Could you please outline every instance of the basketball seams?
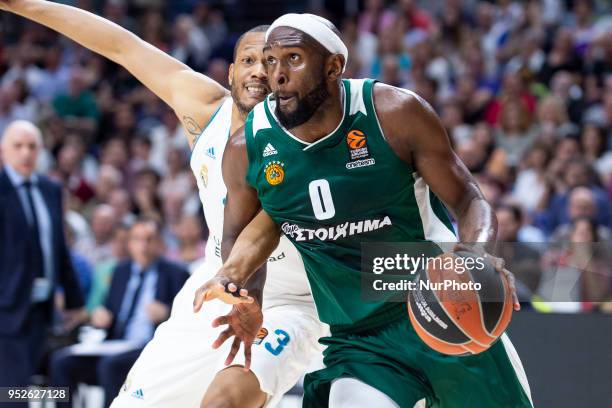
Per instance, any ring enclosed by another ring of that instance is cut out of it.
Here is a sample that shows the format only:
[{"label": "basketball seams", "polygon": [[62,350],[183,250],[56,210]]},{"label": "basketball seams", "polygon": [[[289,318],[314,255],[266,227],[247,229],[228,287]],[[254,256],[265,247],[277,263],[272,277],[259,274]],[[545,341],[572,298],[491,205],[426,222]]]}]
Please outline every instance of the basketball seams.
[{"label": "basketball seams", "polygon": [[[455,320],[449,313],[446,309],[445,304],[439,298],[436,290],[431,290],[431,293],[435,296],[436,300],[440,305],[442,310],[451,321],[466,337],[470,339],[477,344],[483,347],[487,347],[489,346],[475,339],[464,330]],[[425,268],[426,278],[431,281],[428,268]],[[481,321],[482,319],[482,310],[481,312]]]},{"label": "basketball seams", "polygon": [[[434,340],[452,347],[460,347],[466,350],[471,354],[474,354],[464,346],[470,343],[470,341],[462,343],[457,344],[448,342],[430,334],[420,323],[416,318],[409,303],[408,304],[408,311],[410,319],[414,326],[419,326],[414,328],[416,332],[420,331]],[[451,353],[445,350],[444,354],[448,354],[459,355],[457,354]]]},{"label": "basketball seams", "polygon": [[[494,327],[491,333],[494,335],[498,328],[501,322],[505,320],[506,313],[508,312],[508,309],[512,307],[506,300],[508,296],[511,296],[509,283],[504,275],[502,278],[502,284],[504,287],[504,299],[502,312],[499,317],[497,322]],[[511,319],[511,314],[510,317]]]},{"label": "basketball seams", "polygon": [[[509,282],[487,263],[487,269],[484,275],[475,274],[475,269],[466,269],[467,274],[457,274],[455,268],[423,268],[419,280],[425,279],[429,282],[439,283],[447,280],[452,281],[454,290],[443,289],[448,285],[428,287],[426,299],[422,295],[414,295],[420,291],[413,291],[409,293],[407,305],[410,319],[414,329],[423,342],[433,349],[443,354],[459,356],[464,355],[475,355],[487,350],[496,342],[510,321],[513,307],[507,304],[511,296]],[[431,315],[434,321],[443,321],[448,327],[440,323],[432,325],[429,319],[421,321],[421,303],[427,310],[432,309],[435,315]],[[493,300],[502,297],[501,305],[496,302],[483,304],[483,297],[486,298],[489,289],[496,294]],[[480,291],[470,285],[483,279],[486,290],[485,295],[481,295]],[[468,292],[463,295],[457,291],[456,284]],[[463,256],[459,254],[449,253],[452,258]],[[466,282],[470,284],[466,290],[463,286]],[[494,285],[496,289],[490,288],[486,285]],[[472,303],[478,302],[478,308]],[[477,318],[474,313],[480,313]],[[442,298],[451,300],[441,301]],[[419,308],[420,314],[415,308]]]},{"label": "basketball seams", "polygon": [[[493,334],[493,333],[488,331],[485,324],[484,319],[484,311],[482,307],[482,302],[479,291],[475,290],[478,302],[477,302],[480,313],[479,315],[481,323],[482,328],[486,335],[490,337],[492,342],[496,340],[497,339]],[[471,280],[475,282],[474,276],[472,274],[470,270],[466,270],[467,273],[469,273]],[[504,309],[505,307],[505,302],[504,304]],[[503,313],[500,316],[501,319],[501,316]],[[499,319],[498,322],[499,324]]]}]

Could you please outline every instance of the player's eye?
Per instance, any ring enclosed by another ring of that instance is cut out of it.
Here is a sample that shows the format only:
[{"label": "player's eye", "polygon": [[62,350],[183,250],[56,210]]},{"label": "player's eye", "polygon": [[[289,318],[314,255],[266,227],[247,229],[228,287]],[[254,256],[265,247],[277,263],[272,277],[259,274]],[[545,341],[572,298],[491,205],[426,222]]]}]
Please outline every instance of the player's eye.
[{"label": "player's eye", "polygon": [[276,63],[276,62],[275,58],[271,57],[269,57],[266,59],[266,63],[269,65],[272,65]]},{"label": "player's eye", "polygon": [[292,53],[290,56],[290,60],[293,62],[296,62],[300,60],[300,55],[296,53]]},{"label": "player's eye", "polygon": [[251,57],[247,57],[242,59],[243,63],[247,64],[251,64],[253,63],[253,59]]}]

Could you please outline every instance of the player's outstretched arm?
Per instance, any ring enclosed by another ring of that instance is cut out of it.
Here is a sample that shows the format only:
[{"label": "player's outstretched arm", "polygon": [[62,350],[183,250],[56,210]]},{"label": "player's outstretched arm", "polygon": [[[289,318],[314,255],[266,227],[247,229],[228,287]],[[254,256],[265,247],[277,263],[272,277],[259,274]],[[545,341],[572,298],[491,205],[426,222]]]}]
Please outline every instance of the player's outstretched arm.
[{"label": "player's outstretched arm", "polygon": [[[251,294],[259,298],[265,281],[265,261],[278,244],[280,231],[274,222],[265,212],[261,211],[261,206],[256,192],[246,181],[248,162],[244,129],[240,128],[229,139],[223,156],[222,167],[223,178],[227,189],[226,205],[224,211],[224,223],[222,243],[222,257],[224,264],[215,277],[218,284],[213,287],[219,289],[223,286],[225,291],[237,295],[241,295],[247,291],[242,289],[248,282]],[[228,297],[216,292],[211,293],[211,287],[197,291],[194,306],[198,311],[202,301],[208,300],[213,296],[229,303],[242,303],[239,297]]]},{"label": "player's outstretched arm", "polygon": [[251,358],[251,346],[261,326],[263,319],[261,311],[263,288],[266,276],[265,263],[268,257],[277,246],[280,236],[280,231],[272,219],[262,210],[256,191],[245,181],[248,165],[244,132],[242,128],[229,138],[224,154],[222,166],[223,176],[227,189],[227,198],[224,216],[224,227],[222,245],[222,256],[224,264],[215,277],[207,282],[195,292],[194,311],[199,311],[205,301],[216,298],[235,305],[230,314],[218,318],[213,322],[213,326],[228,325],[212,346],[217,348],[230,337],[234,337],[232,347],[225,364],[230,364],[238,351],[240,344],[244,344],[245,362],[245,369],[249,369]]},{"label": "player's outstretched arm", "polygon": [[[504,267],[502,259],[489,256],[485,251],[490,249],[489,245],[495,242],[497,231],[497,220],[492,208],[485,198],[472,175],[452,149],[449,139],[437,115],[428,103],[412,92],[382,84],[375,84],[374,93],[376,107],[382,127],[391,147],[400,158],[410,164],[419,174],[439,198],[443,201],[458,223],[460,243],[470,244],[468,249],[480,252],[491,260],[499,271],[507,276],[513,292],[516,310],[520,309],[514,286],[514,276]],[[474,247],[473,243],[482,243],[482,248]],[[406,126],[406,118],[409,118],[410,126]]]},{"label": "player's outstretched arm", "polygon": [[175,110],[186,130],[190,145],[201,132],[212,116],[223,98],[228,95],[228,91],[215,81],[193,70],[184,64],[116,24],[92,13],[74,7],[41,0],[0,0],[0,8],[9,11],[46,26],[64,35],[85,47],[123,66],[149,89]]}]

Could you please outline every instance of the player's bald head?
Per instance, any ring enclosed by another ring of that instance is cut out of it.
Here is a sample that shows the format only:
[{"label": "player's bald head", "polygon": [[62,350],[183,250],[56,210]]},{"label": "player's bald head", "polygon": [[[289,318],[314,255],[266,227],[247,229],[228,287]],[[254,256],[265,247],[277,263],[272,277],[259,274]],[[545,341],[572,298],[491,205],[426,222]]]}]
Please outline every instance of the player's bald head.
[{"label": "player's bald head", "polygon": [[20,174],[25,177],[29,177],[34,172],[39,153],[42,146],[42,138],[40,130],[33,124],[27,121],[19,120],[11,123],[3,133],[0,145],[3,161]]}]

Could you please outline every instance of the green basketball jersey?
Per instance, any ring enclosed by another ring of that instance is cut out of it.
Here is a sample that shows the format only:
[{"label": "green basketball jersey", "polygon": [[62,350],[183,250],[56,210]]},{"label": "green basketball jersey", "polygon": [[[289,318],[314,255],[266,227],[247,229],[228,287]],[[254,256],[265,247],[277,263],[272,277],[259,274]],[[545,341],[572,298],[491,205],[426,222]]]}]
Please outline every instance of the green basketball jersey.
[{"label": "green basketball jersey", "polygon": [[[372,93],[374,80],[343,80],[344,117],[335,131],[313,143],[306,143],[293,136],[278,123],[274,116],[275,102],[269,97],[254,108],[247,118],[245,130],[249,164],[246,181],[256,189],[263,207],[297,248],[303,259],[320,319],[332,326],[332,330],[349,331],[364,329],[382,324],[405,312],[405,304],[384,302],[366,302],[361,299],[361,244],[369,242],[414,242],[430,240],[441,242],[455,242],[452,226],[442,204],[413,169],[396,155],[385,140],[374,109]],[[404,124],[410,127],[409,116]]]}]

